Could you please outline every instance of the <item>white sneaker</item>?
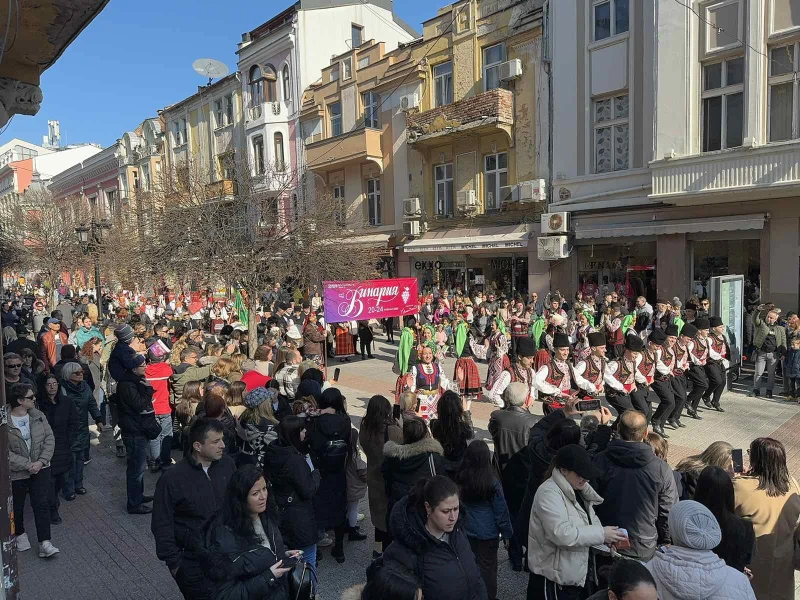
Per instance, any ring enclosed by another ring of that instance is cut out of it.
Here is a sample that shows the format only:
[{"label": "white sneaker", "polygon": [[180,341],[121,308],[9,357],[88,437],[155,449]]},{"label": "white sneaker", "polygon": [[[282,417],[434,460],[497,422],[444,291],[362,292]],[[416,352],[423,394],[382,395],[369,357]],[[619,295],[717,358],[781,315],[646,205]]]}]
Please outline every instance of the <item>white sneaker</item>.
[{"label": "white sneaker", "polygon": [[39,544],[39,558],[48,558],[60,552],[59,549],[54,546],[50,540],[47,540]]},{"label": "white sneaker", "polygon": [[27,533],[24,533],[16,536],[17,546],[17,551],[21,552],[26,551],[31,549],[31,545],[28,538]]},{"label": "white sneaker", "polygon": [[357,522],[361,522],[365,520],[365,514],[363,513],[358,513],[357,520]]}]

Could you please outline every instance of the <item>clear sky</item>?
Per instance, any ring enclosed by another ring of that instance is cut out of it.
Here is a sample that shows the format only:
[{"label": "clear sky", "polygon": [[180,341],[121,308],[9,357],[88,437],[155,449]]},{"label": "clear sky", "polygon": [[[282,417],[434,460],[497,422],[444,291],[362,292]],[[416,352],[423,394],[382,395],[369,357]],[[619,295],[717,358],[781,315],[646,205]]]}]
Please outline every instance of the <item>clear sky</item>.
[{"label": "clear sky", "polygon": [[[76,39],[54,65],[42,75],[41,86],[45,98],[37,116],[16,115],[0,137],[1,144],[15,137],[40,145],[49,120],[59,120],[63,143],[95,142],[107,146],[160,109],[193,94],[206,80],[192,71],[191,64],[196,58],[207,57],[222,60],[233,72],[236,67],[236,48],[243,32],[251,30],[291,5],[291,0],[143,0],[111,0],[104,10]],[[445,0],[430,3],[423,0],[395,0],[395,12],[419,32],[422,21],[434,17],[438,7],[449,3]]]}]

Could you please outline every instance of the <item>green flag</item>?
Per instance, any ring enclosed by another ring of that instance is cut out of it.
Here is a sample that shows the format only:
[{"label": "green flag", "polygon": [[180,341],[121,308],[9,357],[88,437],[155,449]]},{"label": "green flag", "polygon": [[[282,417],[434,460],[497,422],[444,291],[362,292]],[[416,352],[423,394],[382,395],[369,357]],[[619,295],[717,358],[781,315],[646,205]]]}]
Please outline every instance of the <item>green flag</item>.
[{"label": "green flag", "polygon": [[238,319],[245,327],[249,327],[249,313],[242,296],[240,290],[235,290],[234,309],[237,311]]}]

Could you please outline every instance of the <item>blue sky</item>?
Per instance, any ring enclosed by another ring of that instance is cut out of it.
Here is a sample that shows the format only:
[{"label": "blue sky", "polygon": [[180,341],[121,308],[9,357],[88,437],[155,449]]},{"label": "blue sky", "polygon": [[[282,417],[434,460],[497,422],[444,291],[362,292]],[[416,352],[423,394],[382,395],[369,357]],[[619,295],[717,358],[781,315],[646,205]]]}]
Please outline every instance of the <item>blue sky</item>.
[{"label": "blue sky", "polygon": [[[157,110],[192,94],[206,81],[192,70],[191,65],[196,58],[207,57],[219,59],[234,70],[236,65],[235,50],[243,32],[251,30],[290,5],[292,0],[269,0],[258,2],[248,0],[111,0],[105,9],[79,36],[54,65],[42,75],[41,86],[44,98],[40,112],[34,117],[17,115],[0,137],[0,144],[15,137],[39,144],[47,130],[47,120],[60,120],[63,143],[94,142],[108,146],[147,117],[155,116]],[[423,0],[395,0],[395,12],[420,32],[421,22],[434,16],[437,8],[449,2],[442,0],[433,4]]]}]

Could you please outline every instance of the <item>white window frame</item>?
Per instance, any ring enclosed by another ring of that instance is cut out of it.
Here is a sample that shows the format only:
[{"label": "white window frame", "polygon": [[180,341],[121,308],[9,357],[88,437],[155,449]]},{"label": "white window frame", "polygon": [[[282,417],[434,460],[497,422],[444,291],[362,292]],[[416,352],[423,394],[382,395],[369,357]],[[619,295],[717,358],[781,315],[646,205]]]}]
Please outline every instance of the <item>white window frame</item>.
[{"label": "white window frame", "polygon": [[332,193],[334,205],[334,218],[336,226],[344,228],[347,222],[346,216],[345,195],[345,185],[337,185],[332,187]]},{"label": "white window frame", "polygon": [[[364,27],[355,23],[351,23],[351,44],[354,49],[360,47],[365,42],[363,34],[364,32]],[[358,34],[358,44],[354,43],[356,42],[355,34],[357,30]]]},{"label": "white window frame", "polygon": [[[453,86],[453,66],[452,59],[432,66],[432,71],[434,86],[434,97],[436,107],[447,105],[453,103],[454,99]],[[450,69],[448,73],[437,74],[437,70],[449,64]]]},{"label": "white window frame", "polygon": [[348,80],[352,78],[352,57],[347,57],[341,61],[342,67],[341,66],[342,79],[343,81]]},{"label": "white window frame", "polygon": [[283,98],[284,102],[288,102],[291,98],[291,84],[290,73],[288,64],[285,64],[281,70],[282,84]]},{"label": "white window frame", "polygon": [[[792,115],[791,136],[789,140],[800,138],[800,81],[796,75],[800,69],[800,41],[788,42],[769,47],[767,53],[769,57],[768,63],[769,67],[767,98],[768,106],[767,120],[768,142],[788,140],[773,140],[771,129],[772,99],[772,87],[780,85],[792,84]],[[793,47],[793,58],[792,71],[788,73],[779,75],[772,75],[772,67],[774,63],[772,51],[787,47]]]},{"label": "white window frame", "polygon": [[[593,125],[592,136],[592,173],[603,173],[620,172],[631,168],[630,161],[630,101],[628,107],[628,116],[617,118],[614,115],[615,108],[614,104],[616,99],[621,97],[628,96],[629,102],[631,96],[627,93],[619,93],[608,96],[598,97],[592,99],[592,121]],[[610,128],[612,133],[612,146],[611,144],[612,156],[611,161],[612,167],[611,171],[599,171],[597,168],[597,146],[598,130]],[[628,125],[628,144],[629,148],[628,157],[628,163],[625,169],[616,169],[616,145],[614,142],[614,133],[619,125]],[[612,118],[605,121],[596,121],[596,104],[610,99],[612,108]]]},{"label": "white window frame", "polygon": [[188,144],[187,118],[183,116],[180,120],[181,129],[182,141],[181,145]]},{"label": "white window frame", "polygon": [[[503,42],[482,48],[483,72],[483,87],[484,91],[488,91],[491,89],[496,89],[500,88],[502,83],[499,76],[500,66],[505,62],[506,56],[506,50],[505,45]],[[489,63],[487,60],[487,55],[489,51],[497,47],[501,47],[501,57],[498,61]],[[491,71],[497,71],[497,86],[490,88],[488,86],[489,81],[488,74]]]},{"label": "white window frame", "polygon": [[[747,62],[742,54],[721,60],[711,61],[701,64],[700,75],[701,79],[700,128],[700,152],[707,152],[717,150],[705,150],[703,141],[705,136],[704,125],[705,119],[704,110],[705,100],[715,97],[722,97],[722,112],[721,116],[722,122],[720,146],[720,150],[727,149],[727,97],[736,94],[742,94],[743,107],[742,122],[742,134],[744,138],[744,124],[746,117],[746,111],[745,82],[747,78]],[[742,83],[729,86],[727,84],[728,71],[726,63],[742,58],[744,69],[742,79]],[[721,87],[705,91],[705,68],[721,63]]]},{"label": "white window frame", "polygon": [[273,134],[273,147],[275,155],[275,167],[276,171],[281,172],[285,171],[287,167],[285,156],[285,147],[283,135],[280,131]]},{"label": "white window frame", "polygon": [[[705,50],[707,54],[720,52],[742,46],[741,41],[744,37],[744,3],[740,0],[721,0],[723,1],[708,4],[703,7],[703,21],[706,27],[705,44]],[[737,19],[738,27],[735,36],[728,31],[729,43],[722,46],[714,47],[710,47],[710,37],[708,34],[708,30],[716,20],[716,17],[712,14],[714,10],[728,5],[737,5],[739,14]]]},{"label": "white window frame", "polygon": [[[381,204],[381,182],[380,178],[374,178],[372,179],[367,179],[366,185],[367,193],[367,209],[370,226],[378,226],[382,225]],[[369,216],[371,211],[375,217]]]},{"label": "white window frame", "polygon": [[150,191],[152,182],[150,170],[150,165],[146,162],[141,165],[140,174],[140,178],[142,189],[146,192]]},{"label": "white window frame", "polygon": [[233,123],[234,117],[234,111],[233,94],[229,94],[224,97],[225,113],[224,112],[225,125],[229,125]]},{"label": "white window frame", "polygon": [[[328,105],[330,132],[330,137],[335,137],[343,133],[342,118],[342,109],[341,102],[337,101]],[[338,106],[338,114],[334,115],[333,108],[334,106]],[[338,134],[336,131],[336,126],[338,123]]]},{"label": "white window frame", "polygon": [[120,212],[119,201],[120,196],[117,189],[110,189],[105,191],[105,195],[107,210],[107,214],[111,219],[115,216]]},{"label": "white window frame", "polygon": [[175,147],[181,147],[187,143],[186,134],[186,128],[185,119],[178,119],[173,122],[174,132],[173,132],[175,143]]},{"label": "white window frame", "polygon": [[372,91],[362,93],[362,101],[364,113],[364,121],[365,127],[376,129],[380,127],[379,111],[380,105],[380,97],[376,92]]},{"label": "white window frame", "polygon": [[[501,185],[501,175],[506,174],[506,185],[508,185],[508,151],[503,152],[492,153],[484,155],[484,167],[483,171],[484,179],[484,207],[486,211],[492,211],[501,209],[501,201],[500,188],[505,186]],[[491,174],[495,174],[495,182],[494,189],[489,189],[488,180]],[[489,169],[487,164],[491,157],[495,157],[495,169]],[[500,167],[500,156],[505,155],[506,167]],[[493,195],[491,207],[489,204],[489,196],[490,191]]]},{"label": "white window frame", "polygon": [[[252,65],[248,71],[248,79],[250,99],[250,107],[259,107],[264,101],[265,96],[264,81],[264,70],[258,65]],[[254,69],[258,69],[258,78],[255,79],[252,77]]]},{"label": "white window frame", "polygon": [[218,129],[225,126],[224,119],[224,103],[222,97],[214,101],[215,124],[215,128]]},{"label": "white window frame", "polygon": [[[629,32],[630,30],[630,9],[632,0],[593,0],[591,11],[591,29],[592,41],[596,42],[610,39]],[[609,28],[610,34],[608,37],[596,38],[596,12],[598,7],[605,4],[609,4],[610,25]],[[617,3],[623,1],[628,3],[628,27],[623,31],[616,31],[616,15]]]},{"label": "white window frame", "polygon": [[[455,206],[455,197],[453,172],[453,162],[448,163],[444,163],[433,166],[434,178],[434,212],[436,216],[444,218],[453,217]],[[439,187],[443,183],[445,192],[444,197],[440,197]],[[448,188],[450,193],[449,204],[449,212],[447,208],[448,197],[447,199]],[[450,170],[450,176],[448,177],[447,172],[449,166]]]},{"label": "white window frame", "polygon": [[263,135],[260,134],[252,137],[251,144],[253,155],[253,166],[255,175],[264,175],[266,164],[264,154],[264,140]]}]

